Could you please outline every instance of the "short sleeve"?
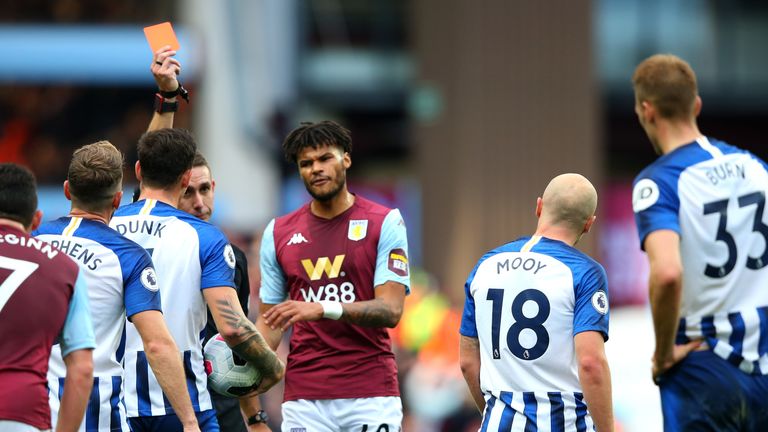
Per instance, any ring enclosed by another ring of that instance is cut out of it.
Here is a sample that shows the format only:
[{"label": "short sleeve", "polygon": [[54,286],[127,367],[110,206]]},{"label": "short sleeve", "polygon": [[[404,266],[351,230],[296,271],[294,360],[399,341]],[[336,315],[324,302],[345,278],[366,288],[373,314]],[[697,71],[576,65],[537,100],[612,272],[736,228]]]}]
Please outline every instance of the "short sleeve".
[{"label": "short sleeve", "polygon": [[276,251],[274,237],[274,228],[275,220],[273,219],[267,226],[264,231],[260,248],[261,287],[259,293],[262,303],[267,304],[279,304],[287,298],[287,292],[285,288],[286,280],[282,269],[277,261]]},{"label": "short sleeve", "polygon": [[608,340],[609,320],[609,306],[607,276],[603,268],[598,264],[594,263],[586,268],[577,281],[574,288],[575,294],[574,323],[573,322],[574,335],[586,331],[597,331],[602,333],[604,340]]},{"label": "short sleeve", "polygon": [[205,231],[201,230],[199,232],[201,236],[200,240],[201,244],[200,254],[201,272],[201,289],[226,286],[234,288],[234,274],[236,263],[234,252],[226,237],[217,229],[209,225]]},{"label": "short sleeve", "polygon": [[651,233],[658,230],[668,229],[679,233],[680,229],[678,216],[679,208],[679,199],[674,188],[669,184],[659,178],[641,177],[634,183],[632,202],[641,247],[644,251],[644,239]]},{"label": "short sleeve", "polygon": [[132,316],[140,312],[151,310],[155,310],[162,311],[158,280],[152,261],[148,253],[142,249],[138,249],[132,259],[130,263],[122,263],[130,266],[131,271],[124,275],[124,298],[126,310],[126,315],[130,321]]},{"label": "short sleeve", "polygon": [[83,349],[91,349],[95,348],[95,339],[88,299],[88,289],[83,274],[79,271],[63,328],[59,340],[60,340],[62,357],[66,357],[71,352]]},{"label": "short sleeve", "polygon": [[465,301],[460,328],[459,331],[461,335],[468,337],[477,338],[478,336],[475,315],[476,309],[473,295],[471,291],[471,286],[478,268],[479,266],[479,262],[474,269],[473,269],[465,283]]},{"label": "short sleeve", "polygon": [[408,251],[407,234],[405,224],[399,210],[393,209],[387,215],[382,224],[381,232],[377,249],[377,255],[376,268],[374,276],[374,287],[381,285],[389,281],[393,281],[404,285],[406,289],[406,294],[410,293],[410,278],[408,256]]}]

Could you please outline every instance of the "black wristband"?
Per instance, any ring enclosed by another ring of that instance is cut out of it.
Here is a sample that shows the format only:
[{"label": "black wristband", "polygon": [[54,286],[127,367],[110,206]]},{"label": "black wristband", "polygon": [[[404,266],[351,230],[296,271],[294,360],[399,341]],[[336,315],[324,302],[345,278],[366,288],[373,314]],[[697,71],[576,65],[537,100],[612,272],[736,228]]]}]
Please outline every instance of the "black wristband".
[{"label": "black wristband", "polygon": [[154,106],[154,110],[158,113],[163,114],[161,113],[175,112],[178,110],[179,102],[177,101],[168,102],[160,93],[156,93],[155,96]]},{"label": "black wristband", "polygon": [[164,98],[172,98],[177,96],[181,96],[188,104],[189,100],[189,92],[185,89],[181,83],[177,83],[179,84],[176,90],[172,91],[168,91],[158,90],[158,94],[159,94]]},{"label": "black wristband", "polygon": [[248,417],[247,422],[248,426],[253,425],[261,423],[267,423],[269,419],[268,416],[264,410],[259,410],[255,415]]}]

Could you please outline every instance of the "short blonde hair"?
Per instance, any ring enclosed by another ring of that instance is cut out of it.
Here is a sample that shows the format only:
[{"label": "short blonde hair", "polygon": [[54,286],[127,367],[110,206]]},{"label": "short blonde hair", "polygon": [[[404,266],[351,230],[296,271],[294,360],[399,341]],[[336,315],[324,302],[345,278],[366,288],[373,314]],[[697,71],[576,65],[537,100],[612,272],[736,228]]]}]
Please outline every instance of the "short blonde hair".
[{"label": "short blonde hair", "polygon": [[689,64],[677,56],[666,54],[658,54],[648,58],[638,65],[632,78],[635,96],[637,102],[647,101],[656,107],[660,116],[667,119],[687,119],[693,115],[696,98],[698,93],[696,76]]},{"label": "short blonde hair", "polygon": [[123,157],[119,150],[107,141],[99,141],[83,146],[75,151],[69,166],[67,178],[71,195],[77,200],[79,205],[95,210],[111,202],[113,196],[122,187],[123,167]]}]

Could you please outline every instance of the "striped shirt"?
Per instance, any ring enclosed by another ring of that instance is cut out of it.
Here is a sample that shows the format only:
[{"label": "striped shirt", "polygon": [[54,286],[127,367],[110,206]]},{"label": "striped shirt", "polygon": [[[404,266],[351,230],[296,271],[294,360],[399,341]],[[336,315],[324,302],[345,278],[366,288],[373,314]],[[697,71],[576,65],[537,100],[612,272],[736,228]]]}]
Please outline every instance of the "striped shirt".
[{"label": "striped shirt", "polygon": [[[94,369],[94,385],[84,420],[79,431],[128,431],[125,409],[121,403],[123,375],[122,361],[125,349],[125,321],[133,315],[144,311],[161,309],[160,298],[152,261],[146,251],[138,245],[122,236],[103,223],[77,217],[63,217],[40,226],[33,234],[50,243],[77,263],[86,281],[96,341],[96,348],[93,353]],[[53,349],[49,363],[48,384],[53,423],[56,424],[64,383],[66,369],[58,344]]]},{"label": "striped shirt", "polygon": [[[110,224],[119,233],[136,242],[149,252],[156,267],[161,296],[166,299],[163,303],[163,313],[169,329],[180,351],[192,405],[196,412],[212,409],[211,399],[207,389],[207,376],[203,367],[202,341],[207,320],[207,310],[202,291],[206,288],[226,286],[233,287],[235,261],[231,246],[218,228],[171,206],[153,199],[147,199],[125,206],[117,210]],[[124,361],[125,373],[125,401],[128,417],[158,416],[175,413],[148,364],[141,340],[130,322],[127,326],[126,348]]]},{"label": "striped shirt", "polygon": [[576,249],[562,242],[538,236],[519,239],[486,253],[470,275],[465,286],[466,299],[460,332],[463,336],[480,339],[480,385],[487,401],[481,431],[505,432],[512,431],[593,431],[594,425],[584,400],[579,379],[573,336],[586,331],[600,332],[608,340],[608,304],[606,275],[601,265]]},{"label": "striped shirt", "polygon": [[718,141],[702,137],[661,157],[639,174],[634,183],[633,204],[641,245],[650,233],[659,230],[672,230],[680,235],[680,251],[683,267],[683,287],[677,343],[681,344],[693,339],[705,339],[714,353],[750,374],[768,374],[768,274],[768,227],[764,213],[766,194],[768,190],[768,168],[764,162],[748,152]]}]

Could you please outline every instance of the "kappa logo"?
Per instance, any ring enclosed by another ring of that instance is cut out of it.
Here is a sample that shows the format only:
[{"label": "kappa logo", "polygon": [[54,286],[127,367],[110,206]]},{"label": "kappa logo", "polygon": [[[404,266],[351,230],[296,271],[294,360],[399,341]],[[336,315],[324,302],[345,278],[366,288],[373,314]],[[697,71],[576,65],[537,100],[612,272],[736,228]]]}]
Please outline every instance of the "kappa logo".
[{"label": "kappa logo", "polygon": [[314,264],[311,259],[302,259],[301,262],[310,280],[318,280],[322,277],[323,273],[327,274],[328,278],[331,279],[338,277],[341,272],[341,267],[345,257],[343,254],[334,257],[333,262],[327,257],[319,257]]},{"label": "kappa logo", "polygon": [[154,268],[150,267],[146,267],[141,273],[140,280],[143,286],[148,290],[154,292],[158,291],[159,287],[156,274]]},{"label": "kappa logo", "polygon": [[300,233],[294,233],[291,238],[287,243],[286,245],[291,245],[303,243],[308,243],[308,240]]}]

